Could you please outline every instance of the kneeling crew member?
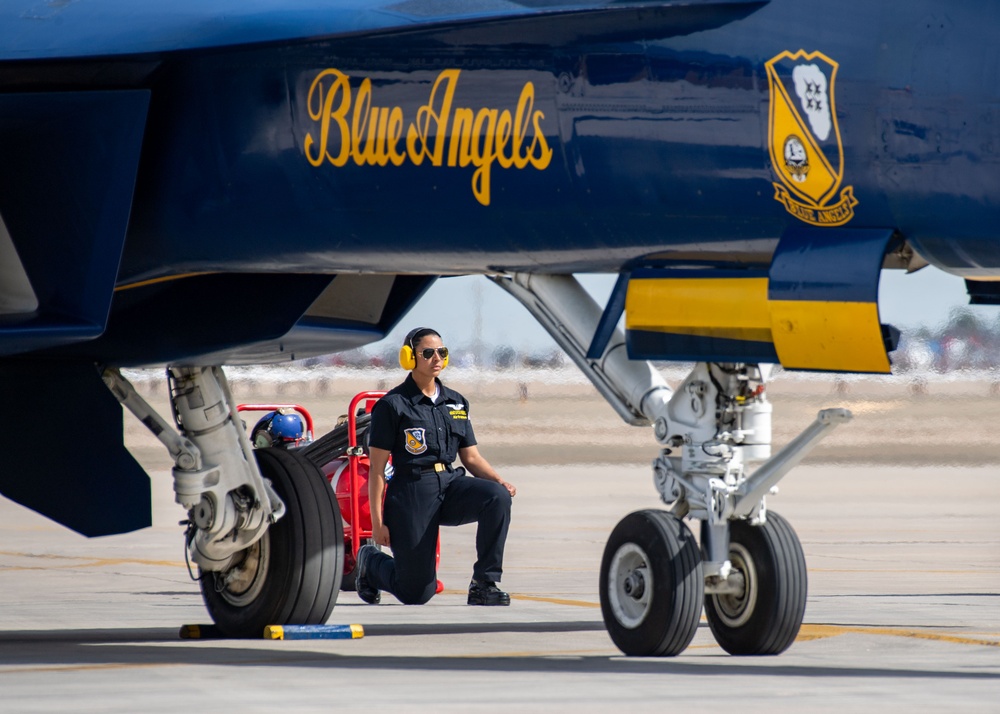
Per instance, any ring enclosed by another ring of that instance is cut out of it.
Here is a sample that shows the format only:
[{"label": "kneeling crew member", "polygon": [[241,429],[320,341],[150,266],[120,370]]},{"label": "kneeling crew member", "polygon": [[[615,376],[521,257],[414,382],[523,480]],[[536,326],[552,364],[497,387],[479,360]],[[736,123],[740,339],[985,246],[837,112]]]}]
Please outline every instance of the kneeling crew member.
[{"label": "kneeling crew member", "polygon": [[[448,362],[448,352],[436,330],[420,327],[407,335],[399,356],[401,366],[412,371],[405,381],[382,397],[373,408],[369,434],[370,454],[369,492],[374,543],[392,548],[392,558],[369,544],[359,549],[356,580],[358,596],[371,605],[380,602],[380,590],[388,591],[405,604],[424,604],[436,593],[436,553],[439,525],[456,526],[478,521],[477,556],[468,595],[469,605],[509,605],[509,595],[495,585],[501,578],[504,547],[510,520],[511,498],[517,490],[503,480],[479,452],[469,417],[469,404],[463,396],[443,385],[437,377]],[[393,474],[387,485],[384,472],[391,454]],[[453,468],[456,452],[465,468]]]}]

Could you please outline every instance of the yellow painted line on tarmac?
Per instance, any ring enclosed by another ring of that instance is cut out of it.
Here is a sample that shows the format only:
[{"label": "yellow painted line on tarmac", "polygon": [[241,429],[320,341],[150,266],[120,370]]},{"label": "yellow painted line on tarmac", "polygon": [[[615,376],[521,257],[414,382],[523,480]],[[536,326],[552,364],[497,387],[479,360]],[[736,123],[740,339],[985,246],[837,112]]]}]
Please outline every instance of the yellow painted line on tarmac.
[{"label": "yellow painted line on tarmac", "polygon": [[523,595],[511,595],[512,599],[540,602],[577,607],[596,608],[600,608],[600,604],[592,602],[567,599],[539,596]]},{"label": "yellow painted line on tarmac", "polygon": [[[815,625],[803,624],[796,641],[800,642],[827,638],[852,633],[885,636],[907,637],[967,645],[982,645],[994,647],[1000,646],[1000,641],[981,640],[968,637],[895,628],[873,628],[826,625]],[[468,653],[461,656],[464,658],[479,658],[483,659],[504,658],[565,658],[595,656],[622,656],[615,648],[601,649],[548,651],[518,651],[483,653]],[[694,650],[722,650],[717,643],[689,645],[685,651]],[[987,637],[1000,637],[1000,634],[995,635],[991,634]]]},{"label": "yellow painted line on tarmac", "polygon": [[[806,641],[838,636],[845,634],[860,634],[884,636],[904,637],[968,645],[980,645],[1000,648],[1000,633],[986,633],[983,637],[996,639],[980,639],[958,635],[899,628],[869,627],[803,624],[796,641]],[[549,597],[513,594],[511,599],[551,603],[551,604],[591,608],[600,608],[600,603]],[[695,645],[687,649],[715,647],[717,645]],[[703,623],[708,622],[704,616],[699,620]],[[450,591],[459,594],[463,591]]]},{"label": "yellow painted line on tarmac", "polygon": [[67,569],[89,567],[117,566],[129,564],[157,566],[162,567],[185,567],[185,563],[181,561],[174,561],[130,558],[99,558],[83,556],[69,556],[53,554],[38,554],[18,552],[0,551],[1,556],[50,561],[70,561],[64,565],[28,566],[7,566],[0,564],[0,570],[10,571],[19,570],[36,570]]},{"label": "yellow painted line on tarmac", "polygon": [[[1000,647],[1000,633],[984,633],[981,637],[997,639],[981,639],[959,635],[900,628],[869,627],[803,624],[795,641],[807,641],[839,636],[846,634],[858,634],[882,636],[902,637],[967,645],[977,645],[993,647]],[[551,604],[591,608],[599,608],[601,604],[592,602],[540,596],[513,594],[511,599],[551,603]],[[705,649],[719,647],[713,643],[712,645],[692,645],[687,649]],[[463,594],[463,591],[452,590],[445,593]],[[706,618],[703,614],[699,622],[706,623]],[[541,656],[538,652],[529,656]],[[513,654],[509,656],[523,656]]]},{"label": "yellow painted line on tarmac", "polygon": [[[559,605],[590,608],[599,608],[600,604],[595,602],[540,596],[517,594],[510,594],[511,600],[520,600],[542,602]],[[444,589],[441,594],[460,595],[466,595],[468,591],[455,589]]]},{"label": "yellow painted line on tarmac", "polygon": [[982,637],[999,638],[995,640],[983,639],[944,633],[931,632],[901,628],[869,627],[803,624],[796,641],[806,641],[838,636],[846,634],[856,634],[899,637],[921,639],[967,645],[977,645],[993,647],[1000,647],[1000,633],[986,633]]}]

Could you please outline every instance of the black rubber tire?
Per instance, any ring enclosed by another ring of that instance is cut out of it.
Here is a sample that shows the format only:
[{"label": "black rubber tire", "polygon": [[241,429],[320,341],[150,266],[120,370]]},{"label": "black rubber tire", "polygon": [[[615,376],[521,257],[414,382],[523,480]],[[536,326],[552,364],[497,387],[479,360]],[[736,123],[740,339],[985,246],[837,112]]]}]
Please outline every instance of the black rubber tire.
[{"label": "black rubber tire", "polygon": [[287,508],[284,516],[269,528],[259,541],[244,552],[246,557],[235,567],[244,569],[243,577],[236,582],[240,590],[229,587],[217,588],[223,573],[205,573],[201,581],[202,595],[210,616],[222,633],[230,637],[259,638],[268,624],[324,624],[329,617],[336,603],[343,573],[344,545],[343,527],[336,498],[325,477],[317,467],[297,453],[278,449],[256,449],[255,453],[262,475],[270,481]]},{"label": "black rubber tire", "polygon": [[[677,656],[689,645],[698,628],[704,594],[704,582],[701,556],[696,540],[688,527],[672,514],[658,510],[644,510],[627,515],[611,533],[602,558],[599,589],[602,613],[607,630],[614,643],[624,654],[632,656]],[[641,580],[641,588],[633,587]],[[651,576],[652,588],[647,586]]]},{"label": "black rubber tire", "polygon": [[733,521],[730,530],[730,560],[734,569],[743,572],[746,587],[740,596],[706,594],[705,601],[706,617],[716,641],[727,652],[734,655],[776,655],[787,649],[796,638],[804,617],[808,588],[806,562],[798,537],[786,520],[776,513],[768,511],[766,517],[766,524],[754,526],[745,521]]}]

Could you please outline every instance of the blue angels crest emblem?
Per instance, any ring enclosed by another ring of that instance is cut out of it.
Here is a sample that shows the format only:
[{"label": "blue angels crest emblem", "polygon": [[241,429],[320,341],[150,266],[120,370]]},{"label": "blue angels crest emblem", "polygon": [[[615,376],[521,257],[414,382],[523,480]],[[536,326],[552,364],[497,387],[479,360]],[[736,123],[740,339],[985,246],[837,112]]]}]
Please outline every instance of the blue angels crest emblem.
[{"label": "blue angels crest emblem", "polygon": [[844,152],[836,111],[834,92],[838,63],[820,52],[807,53],[800,49],[797,53],[783,52],[766,63],[770,95],[769,130],[769,148],[773,168],[780,181],[774,183],[776,200],[783,204],[788,212],[804,222],[819,226],[840,226],[851,220],[858,202],[853,193],[853,186],[843,186],[844,170]]},{"label": "blue angels crest emblem", "polygon": [[424,428],[420,427],[418,428],[409,428],[404,430],[405,443],[405,447],[408,452],[415,455],[423,453],[427,450],[427,446]]}]

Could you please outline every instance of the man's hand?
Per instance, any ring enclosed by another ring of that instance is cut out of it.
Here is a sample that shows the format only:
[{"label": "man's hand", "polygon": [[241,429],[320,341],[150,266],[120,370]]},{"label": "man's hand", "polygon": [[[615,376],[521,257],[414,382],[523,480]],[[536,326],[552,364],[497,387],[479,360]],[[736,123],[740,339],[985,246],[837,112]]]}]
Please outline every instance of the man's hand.
[{"label": "man's hand", "polygon": [[515,496],[517,492],[513,484],[501,480],[500,483],[503,487],[507,489],[511,497]]}]

